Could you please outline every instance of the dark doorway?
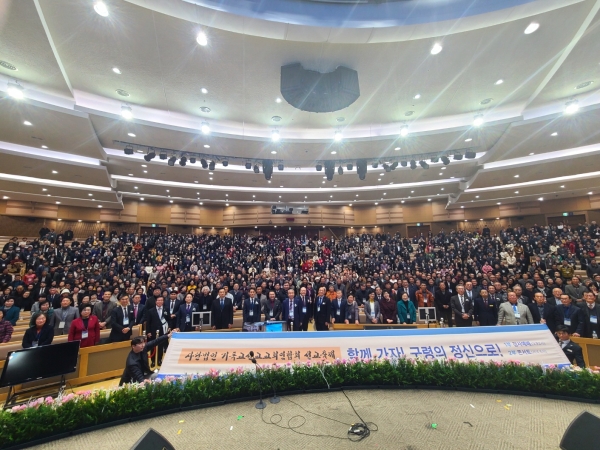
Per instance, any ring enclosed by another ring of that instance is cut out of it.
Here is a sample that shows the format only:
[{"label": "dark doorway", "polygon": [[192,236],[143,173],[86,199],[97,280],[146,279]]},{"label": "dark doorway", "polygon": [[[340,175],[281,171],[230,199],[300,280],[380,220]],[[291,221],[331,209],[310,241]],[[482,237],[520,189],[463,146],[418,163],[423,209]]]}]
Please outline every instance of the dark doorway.
[{"label": "dark doorway", "polygon": [[430,225],[423,225],[419,226],[407,226],[407,232],[408,236],[406,236],[410,239],[414,238],[415,236],[420,237],[422,233],[425,239],[427,239],[428,235],[431,230],[431,229]]},{"label": "dark doorway", "polygon": [[165,227],[140,227],[140,234],[145,234],[143,233],[152,234],[166,234],[167,232],[167,228]]}]

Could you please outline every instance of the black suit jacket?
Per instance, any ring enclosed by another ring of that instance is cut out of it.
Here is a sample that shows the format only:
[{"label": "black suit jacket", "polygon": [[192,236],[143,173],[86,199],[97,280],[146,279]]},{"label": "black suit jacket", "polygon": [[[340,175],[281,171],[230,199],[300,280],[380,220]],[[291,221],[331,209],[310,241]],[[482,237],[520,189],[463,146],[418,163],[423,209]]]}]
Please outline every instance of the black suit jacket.
[{"label": "black suit jacket", "polygon": [[[585,320],[583,316],[583,313],[579,307],[572,305],[566,310],[562,304],[557,309],[561,317],[562,323],[566,325],[569,329],[570,334],[576,333],[583,337],[585,330]],[[570,326],[564,323],[570,319]]]},{"label": "black suit jacket", "polygon": [[474,311],[474,307],[472,302],[464,294],[463,301],[465,314],[471,316],[467,319],[462,319],[462,310],[460,300],[458,295],[454,295],[456,296],[451,297],[451,308],[455,315],[455,321],[458,326],[465,325],[472,326],[472,316]]},{"label": "black suit jacket", "polygon": [[437,309],[442,310],[444,305],[450,305],[452,295],[447,288],[443,291],[440,289],[436,289],[434,296],[434,303],[437,308]]},{"label": "black suit jacket", "polygon": [[[159,330],[158,336],[162,336],[165,334],[163,329],[161,317],[159,317],[157,308],[156,307],[146,311],[146,333],[149,333],[151,335],[151,339],[156,339],[156,330]],[[162,319],[163,317],[168,325],[169,313],[163,306],[162,311]]]},{"label": "black suit jacket", "polygon": [[119,385],[123,385],[125,383],[137,382],[142,383],[151,373],[148,361],[148,351],[155,347],[157,345],[168,341],[168,335],[165,335],[147,343],[142,351],[142,352],[136,354],[132,350],[129,354],[126,361],[126,366],[122,375]]},{"label": "black suit jacket", "polygon": [[[140,303],[138,306],[137,317],[134,318],[134,324],[137,325],[147,322],[145,316],[147,312],[145,306]],[[133,305],[131,305],[132,313],[134,310]]]},{"label": "black suit jacket", "polygon": [[324,327],[326,323],[331,323],[331,302],[328,298],[324,296],[321,302],[319,297],[315,298],[314,314],[314,318],[315,322],[318,327]]},{"label": "black suit jacket", "polygon": [[[111,312],[111,324],[110,342],[119,342],[126,341],[131,339],[131,328],[135,323],[133,316],[133,310],[130,304],[126,307],[128,324],[124,326],[124,319],[125,319],[122,306],[118,305]],[[130,328],[130,330],[126,333],[122,332],[124,328]]]},{"label": "black suit jacket", "polygon": [[600,307],[596,304],[593,310],[590,310],[585,303],[586,302],[581,302],[581,306],[578,304],[582,312],[582,316],[584,323],[584,333],[580,337],[593,338],[593,331],[596,331],[596,333],[600,338],[600,323],[593,324],[591,321],[591,316],[595,315],[597,317],[597,321],[600,322]]},{"label": "black suit jacket", "polygon": [[24,334],[22,344],[22,348],[32,348],[33,342],[37,340],[38,346],[47,345],[51,345],[53,340],[54,335],[54,331],[53,327],[46,323],[41,329],[39,338],[38,339],[35,326],[28,328]]},{"label": "black suit jacket", "polygon": [[556,307],[550,304],[546,303],[544,305],[544,310],[543,317],[541,317],[537,303],[533,302],[527,305],[531,312],[534,323],[539,324],[543,318],[544,319],[549,330],[554,334],[558,325],[562,325],[562,318]]},{"label": "black suit jacket", "polygon": [[498,305],[496,301],[488,297],[488,303],[486,308],[484,301],[482,297],[476,297],[474,307],[474,313],[475,319],[479,322],[480,326],[493,326],[497,325],[498,321]]},{"label": "black suit jacket", "polygon": [[[334,318],[336,323],[344,323],[346,316],[346,309],[347,299],[343,298],[339,300],[336,297],[331,303],[331,314],[332,318]],[[338,311],[341,313],[338,315]]]},{"label": "black suit jacket", "polygon": [[214,326],[218,329],[227,329],[229,325],[233,325],[233,304],[230,298],[224,298],[224,307],[221,311],[220,300],[218,297],[212,302],[212,326]]},{"label": "black suit jacket", "polygon": [[[179,320],[178,316],[180,309],[181,305],[185,303],[179,300],[175,300],[173,311],[171,314],[171,303],[170,299],[164,302],[163,308],[166,309],[169,314],[168,320],[169,326],[172,329],[178,328]],[[175,317],[171,318],[170,315],[175,315]]]},{"label": "black suit jacket", "polygon": [[269,320],[273,318],[277,321],[282,321],[282,305],[279,299],[276,298],[273,305],[272,309],[273,313],[271,315],[271,304],[269,300],[264,303],[262,307],[262,311],[265,317],[265,320]]},{"label": "black suit jacket", "polygon": [[578,367],[584,368],[586,367],[585,362],[583,355],[582,348],[577,344],[571,341],[563,349],[563,351],[571,363],[575,362]]},{"label": "black suit jacket", "polygon": [[187,309],[187,305],[185,302],[182,304],[180,304],[179,309],[176,315],[175,322],[177,326],[176,326],[181,332],[185,332],[194,331],[194,327],[192,325],[192,316],[194,312],[199,312],[199,308],[198,305],[192,302],[190,305],[190,322],[187,322],[187,316],[188,314]]}]

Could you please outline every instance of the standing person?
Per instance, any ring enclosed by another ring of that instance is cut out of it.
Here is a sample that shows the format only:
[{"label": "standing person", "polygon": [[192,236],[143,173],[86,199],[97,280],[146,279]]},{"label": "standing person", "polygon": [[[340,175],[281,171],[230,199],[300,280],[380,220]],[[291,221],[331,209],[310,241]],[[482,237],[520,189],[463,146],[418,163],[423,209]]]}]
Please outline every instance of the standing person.
[{"label": "standing person", "polygon": [[391,299],[389,292],[385,291],[383,294],[383,299],[379,305],[383,324],[397,324],[397,307],[396,302]]},{"label": "standing person", "polygon": [[29,348],[52,344],[54,335],[53,328],[47,323],[46,315],[40,314],[35,321],[35,325],[26,330],[23,337],[22,346],[24,348]]},{"label": "standing person", "polygon": [[168,324],[169,324],[169,328],[174,329],[179,327],[180,325],[178,317],[181,305],[185,303],[177,299],[177,291],[173,290],[169,294],[169,298],[166,306],[169,313]]},{"label": "standing person", "polygon": [[133,325],[133,311],[129,303],[129,295],[123,294],[119,301],[119,306],[112,309],[111,316],[111,322],[112,324],[110,336],[110,342],[120,342],[130,340],[132,332],[131,328]]},{"label": "standing person", "polygon": [[150,369],[148,361],[148,351],[158,345],[165,344],[172,334],[172,332],[167,335],[162,336],[146,344],[146,340],[142,336],[131,339],[131,345],[132,349],[127,358],[126,365],[119,384],[120,386],[124,384],[133,382],[142,383],[146,380],[152,380],[156,377],[157,373],[153,373]]},{"label": "standing person", "polygon": [[465,290],[464,286],[460,285],[456,287],[457,295],[452,297],[451,300],[452,309],[454,313],[455,322],[457,327],[468,327],[472,326],[472,319],[474,308],[473,303],[469,299],[465,297]]},{"label": "standing person", "polygon": [[[572,304],[572,300],[568,294],[560,294],[560,304],[557,308],[562,319],[562,324],[568,327],[569,331],[569,334],[575,337],[579,337],[583,335],[585,330],[585,320],[583,314],[579,307]],[[556,289],[554,291],[560,291],[560,289]]]},{"label": "standing person", "polygon": [[369,324],[378,324],[379,320],[380,310],[379,303],[376,301],[374,292],[370,292],[367,300],[364,305],[364,311],[366,318],[366,322]]},{"label": "standing person", "polygon": [[99,323],[101,329],[110,329],[112,325],[112,313],[113,309],[117,307],[116,303],[110,301],[111,294],[108,290],[103,293],[102,301],[98,302],[94,305],[93,314],[98,317]]},{"label": "standing person", "polygon": [[[282,306],[280,300],[276,296],[275,291],[269,291],[269,297],[263,306],[263,313],[265,317],[265,321],[281,321],[282,311]],[[250,290],[251,299],[252,295],[252,287]],[[259,301],[257,297],[255,301]]]},{"label": "standing person", "polygon": [[397,304],[397,311],[399,323],[404,324],[412,324],[416,323],[416,309],[413,302],[409,298],[409,294],[405,291],[401,291],[402,296],[401,297]]},{"label": "standing person", "polygon": [[225,297],[225,289],[221,287],[218,291],[218,297],[212,302],[212,313],[213,329],[228,329],[233,327],[233,304],[231,299]]},{"label": "standing person", "polygon": [[[146,335],[148,340],[152,341],[169,333],[169,327],[168,323],[169,315],[169,311],[164,306],[164,298],[160,295],[154,299],[155,308],[154,307],[147,311],[146,318]],[[157,346],[158,358],[158,365],[162,364],[163,356],[166,350],[167,342],[163,341]]]},{"label": "standing person", "polygon": [[419,291],[417,291],[415,295],[417,300],[418,307],[434,307],[434,297],[431,292],[427,290],[427,286],[424,282],[420,287]]},{"label": "standing person", "polygon": [[0,308],[0,343],[5,343],[10,342],[14,329],[12,325],[8,320],[4,320],[4,310]]},{"label": "standing person", "polygon": [[596,338],[600,337],[600,323],[599,325],[600,307],[595,302],[595,295],[591,292],[587,292],[583,295],[585,300],[580,307],[584,321],[584,333],[581,337],[590,338]]},{"label": "standing person", "polygon": [[[169,328],[173,329],[172,324],[177,324],[176,327],[179,331],[184,332],[199,331],[201,327],[197,326],[193,327],[192,323],[193,313],[199,312],[199,308],[197,304],[193,302],[193,295],[189,293],[185,294],[184,303],[179,306],[179,310],[176,314],[176,318],[174,322],[169,321]],[[172,301],[173,290],[170,294]]]},{"label": "standing person", "polygon": [[487,290],[483,289],[480,292],[480,296],[475,299],[474,312],[475,320],[478,321],[480,326],[496,326],[498,322],[498,305],[495,300],[490,298]]},{"label": "standing person", "polygon": [[141,304],[142,296],[136,293],[132,299],[133,321],[133,325],[144,324],[146,321],[145,316],[146,312],[145,305]]},{"label": "standing person", "polygon": [[100,328],[98,318],[92,315],[92,306],[88,304],[81,304],[79,316],[71,322],[68,332],[68,341],[80,341],[80,348],[92,346],[99,344],[100,340]]},{"label": "standing person", "polygon": [[[260,300],[256,296],[256,291],[253,287],[249,291],[249,297],[243,301],[243,324],[251,324],[261,321],[261,307]],[[269,298],[271,298],[271,293],[274,298],[275,292],[270,290],[269,294]]]},{"label": "standing person", "polygon": [[344,324],[352,324],[359,325],[359,311],[358,304],[354,300],[354,295],[350,293],[347,297],[347,302],[345,306],[345,317]]},{"label": "standing person", "polygon": [[295,296],[295,293],[293,289],[288,289],[288,298],[284,300],[283,305],[283,313],[282,318],[286,323],[288,331],[300,331],[295,328],[295,315],[296,305],[298,301]]},{"label": "standing person", "polygon": [[67,297],[63,297],[61,300],[61,307],[53,312],[52,319],[48,322],[54,329],[54,335],[57,336],[69,334],[69,332],[72,322],[79,317],[79,310],[71,305],[71,300]]},{"label": "standing person", "polygon": [[[294,318],[294,331],[307,331],[308,327],[308,323],[312,320],[312,316],[311,311],[313,303],[312,302],[310,296],[307,295],[307,291],[305,287],[300,288],[300,296],[296,299],[295,303]],[[289,290],[293,293],[293,289]]]},{"label": "standing person", "polygon": [[578,367],[582,368],[586,367],[585,361],[583,355],[582,349],[579,345],[575,343],[570,340],[571,335],[567,326],[563,325],[558,325],[556,333],[559,339],[559,343],[564,353],[572,364],[576,363]]},{"label": "standing person", "polygon": [[314,314],[315,326],[317,331],[325,331],[329,330],[329,325],[331,322],[331,301],[326,295],[324,287],[319,287],[318,295],[315,301],[315,310]]},{"label": "standing person", "polygon": [[445,282],[439,283],[439,289],[435,290],[434,300],[438,321],[444,320],[448,327],[452,327],[452,316],[451,301],[452,295],[450,291],[447,287]]},{"label": "standing person", "polygon": [[332,301],[331,307],[332,317],[332,324],[339,323],[344,323],[345,317],[345,311],[347,300],[342,297],[342,290],[337,289],[336,294],[336,299]]},{"label": "standing person", "polygon": [[500,305],[498,313],[498,321],[497,325],[518,325],[533,324],[533,319],[529,308],[525,305],[521,303],[518,303],[518,298],[516,292],[508,292],[508,301]]},{"label": "standing person", "polygon": [[562,318],[556,307],[547,302],[545,297],[541,292],[537,291],[534,295],[533,302],[528,305],[534,323],[546,324],[553,336],[557,329],[557,326],[562,324]]}]

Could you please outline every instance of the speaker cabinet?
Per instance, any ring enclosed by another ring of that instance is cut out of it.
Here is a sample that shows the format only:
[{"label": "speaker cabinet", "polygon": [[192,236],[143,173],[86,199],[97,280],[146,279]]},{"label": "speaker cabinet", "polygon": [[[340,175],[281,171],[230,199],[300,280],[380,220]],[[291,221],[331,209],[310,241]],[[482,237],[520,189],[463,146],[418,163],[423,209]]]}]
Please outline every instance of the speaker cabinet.
[{"label": "speaker cabinet", "polygon": [[597,434],[600,429],[600,418],[586,411],[575,418],[566,430],[560,443],[560,448],[563,450],[597,450],[599,447],[598,438]]},{"label": "speaker cabinet", "polygon": [[133,446],[130,450],[176,450],[162,435],[150,427],[146,432]]}]

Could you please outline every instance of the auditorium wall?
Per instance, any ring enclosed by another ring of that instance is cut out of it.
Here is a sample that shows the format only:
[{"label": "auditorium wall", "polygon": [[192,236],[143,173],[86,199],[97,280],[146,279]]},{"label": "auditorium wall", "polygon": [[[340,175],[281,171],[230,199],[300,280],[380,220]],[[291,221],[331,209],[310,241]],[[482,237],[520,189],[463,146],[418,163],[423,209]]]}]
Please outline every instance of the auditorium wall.
[{"label": "auditorium wall", "polygon": [[[494,233],[507,226],[521,226],[530,227],[536,224],[547,224],[547,218],[560,216],[566,213],[600,222],[600,194],[570,199],[526,202],[468,208],[448,207],[445,201],[422,202],[348,206],[320,205],[309,207],[309,214],[295,215],[273,215],[269,205],[245,206],[234,205],[227,207],[214,205],[200,206],[196,204],[168,204],[150,201],[124,200],[122,209],[74,207],[70,206],[5,200],[0,201],[0,236],[37,236],[42,224],[60,232],[71,228],[76,237],[83,238],[96,233],[101,229],[130,233],[139,231],[140,227],[165,227],[169,232],[186,233],[224,233],[275,234],[292,231],[302,234],[304,228],[322,236],[338,236],[366,231],[373,233],[382,232],[399,233],[405,236],[421,227],[424,232],[438,233],[442,228],[447,232],[453,229],[476,230],[485,222]],[[564,219],[569,223],[569,214]]]}]

